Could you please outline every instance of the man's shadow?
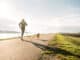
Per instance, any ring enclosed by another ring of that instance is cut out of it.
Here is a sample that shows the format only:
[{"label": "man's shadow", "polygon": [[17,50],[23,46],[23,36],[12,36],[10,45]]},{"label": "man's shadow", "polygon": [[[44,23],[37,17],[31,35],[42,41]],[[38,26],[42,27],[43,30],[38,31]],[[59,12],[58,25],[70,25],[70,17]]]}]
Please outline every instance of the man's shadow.
[{"label": "man's shadow", "polygon": [[76,55],[70,52],[56,47],[52,47],[38,43],[30,41],[24,40],[22,41],[31,43],[42,50],[46,50],[53,51],[55,53],[59,53],[64,55],[68,55],[75,56],[80,58],[80,56],[78,55]]}]

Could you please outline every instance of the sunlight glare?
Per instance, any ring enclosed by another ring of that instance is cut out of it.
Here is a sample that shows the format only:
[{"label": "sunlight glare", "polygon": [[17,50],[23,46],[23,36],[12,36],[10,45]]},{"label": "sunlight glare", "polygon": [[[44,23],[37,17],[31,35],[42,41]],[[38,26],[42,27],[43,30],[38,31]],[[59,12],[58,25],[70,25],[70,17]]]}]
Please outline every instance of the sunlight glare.
[{"label": "sunlight glare", "polygon": [[12,14],[12,10],[10,9],[12,9],[8,3],[6,2],[0,2],[0,17],[3,18],[7,18],[11,16]]}]

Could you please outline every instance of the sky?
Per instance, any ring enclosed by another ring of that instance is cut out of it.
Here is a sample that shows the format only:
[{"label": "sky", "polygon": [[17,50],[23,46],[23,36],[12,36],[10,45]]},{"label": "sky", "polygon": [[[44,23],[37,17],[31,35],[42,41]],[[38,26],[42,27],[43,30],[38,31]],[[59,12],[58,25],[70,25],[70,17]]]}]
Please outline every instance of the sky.
[{"label": "sky", "polygon": [[0,30],[4,30],[15,31],[20,31],[19,27],[18,25],[22,18],[23,20],[23,17],[28,24],[27,28],[26,26],[26,31],[29,32],[34,32],[39,33],[37,32],[43,33],[58,32],[80,32],[80,27],[79,29],[80,25],[80,0],[0,0]]}]

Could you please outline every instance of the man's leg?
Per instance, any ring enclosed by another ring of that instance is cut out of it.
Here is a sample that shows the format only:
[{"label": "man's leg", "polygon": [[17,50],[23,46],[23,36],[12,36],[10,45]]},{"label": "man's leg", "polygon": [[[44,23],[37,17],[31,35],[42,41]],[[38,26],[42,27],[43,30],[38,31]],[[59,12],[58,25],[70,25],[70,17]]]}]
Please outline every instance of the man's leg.
[{"label": "man's leg", "polygon": [[23,32],[21,32],[21,40],[23,40]]},{"label": "man's leg", "polygon": [[21,34],[21,40],[23,40],[23,36],[24,34],[25,28],[23,28]]}]

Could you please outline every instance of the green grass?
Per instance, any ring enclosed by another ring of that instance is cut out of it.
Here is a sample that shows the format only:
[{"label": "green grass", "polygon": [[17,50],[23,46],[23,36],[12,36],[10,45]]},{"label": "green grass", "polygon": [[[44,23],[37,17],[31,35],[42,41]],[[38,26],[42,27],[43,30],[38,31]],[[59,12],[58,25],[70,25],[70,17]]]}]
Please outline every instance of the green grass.
[{"label": "green grass", "polygon": [[79,38],[68,36],[69,39],[71,39],[67,41],[73,42],[71,43],[78,45],[76,46],[80,46],[80,38]]},{"label": "green grass", "polygon": [[[75,55],[79,55],[80,57],[80,38],[69,36],[65,36],[60,34],[56,34],[55,38],[50,41],[49,42],[49,46],[52,46],[54,48],[55,47],[68,51],[73,54]],[[64,55],[65,59],[66,60],[77,60],[75,59],[80,60],[80,58],[78,59],[77,57],[73,56],[67,56],[65,57]],[[65,55],[66,55],[66,54],[65,53]]]},{"label": "green grass", "polygon": [[[75,38],[77,39],[75,39],[71,37],[71,38],[67,36],[64,36],[60,34],[57,34],[55,38],[56,39],[54,39],[49,42],[49,46],[50,45],[54,47],[55,46],[62,49],[66,50],[74,54],[79,55],[80,55],[80,45],[78,45],[80,42],[79,43],[80,39]],[[78,43],[78,44],[77,45],[77,43]]]}]

